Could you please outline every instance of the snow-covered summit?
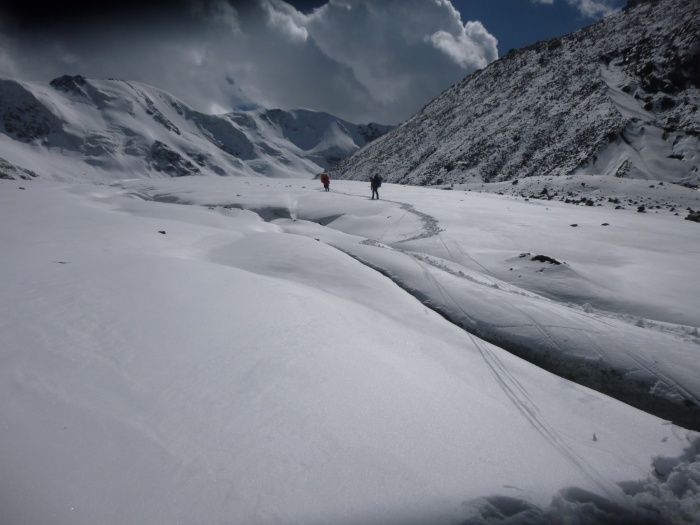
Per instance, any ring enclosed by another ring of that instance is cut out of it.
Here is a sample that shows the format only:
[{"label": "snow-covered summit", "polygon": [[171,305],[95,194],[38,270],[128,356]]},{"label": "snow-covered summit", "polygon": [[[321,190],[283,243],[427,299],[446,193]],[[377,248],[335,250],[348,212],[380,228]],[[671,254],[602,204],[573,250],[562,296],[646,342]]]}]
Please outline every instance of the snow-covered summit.
[{"label": "snow-covered summit", "polygon": [[327,114],[302,109],[237,111],[221,115],[209,115],[194,110],[178,99],[159,89],[139,82],[87,79],[81,76],[63,76],[47,84],[0,79],[0,178],[29,178],[41,176],[66,180],[109,180],[137,177],[200,175],[260,175],[276,177],[307,177],[326,169],[392,128],[378,124],[356,125]]},{"label": "snow-covered summit", "polygon": [[403,125],[339,164],[334,172],[337,178],[365,179],[375,172],[381,172],[387,181],[421,185],[434,184],[502,181],[531,176],[551,176],[583,173],[676,182],[698,185],[700,173],[700,4],[693,0],[662,0],[631,3],[619,12],[595,24],[567,36],[543,42],[510,53],[444,92]]}]

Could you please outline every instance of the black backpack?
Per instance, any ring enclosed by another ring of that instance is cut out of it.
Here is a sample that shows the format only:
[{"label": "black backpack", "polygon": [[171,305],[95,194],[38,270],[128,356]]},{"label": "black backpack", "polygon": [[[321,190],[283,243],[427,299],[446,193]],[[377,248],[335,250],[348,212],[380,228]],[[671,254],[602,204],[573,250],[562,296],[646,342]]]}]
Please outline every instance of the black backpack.
[{"label": "black backpack", "polygon": [[382,177],[378,175],[375,176],[376,182],[376,184],[375,182],[377,188],[381,187],[382,181]]}]

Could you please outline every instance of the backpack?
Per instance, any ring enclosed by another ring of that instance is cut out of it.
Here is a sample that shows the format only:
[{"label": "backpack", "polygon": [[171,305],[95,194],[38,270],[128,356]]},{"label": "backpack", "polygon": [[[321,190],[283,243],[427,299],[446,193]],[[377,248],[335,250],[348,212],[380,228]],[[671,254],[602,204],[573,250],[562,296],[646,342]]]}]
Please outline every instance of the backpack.
[{"label": "backpack", "polygon": [[381,187],[382,181],[382,177],[378,175],[376,177],[375,175],[376,182],[376,184],[375,182],[377,188]]}]

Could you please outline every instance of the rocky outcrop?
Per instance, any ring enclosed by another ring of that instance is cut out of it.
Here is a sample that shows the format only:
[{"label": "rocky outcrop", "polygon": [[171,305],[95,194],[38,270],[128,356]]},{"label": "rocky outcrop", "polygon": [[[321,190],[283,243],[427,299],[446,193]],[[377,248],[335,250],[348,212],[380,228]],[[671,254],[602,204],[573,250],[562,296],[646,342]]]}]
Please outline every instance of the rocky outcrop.
[{"label": "rocky outcrop", "polygon": [[61,121],[28,90],[20,83],[10,80],[0,80],[0,123],[2,127],[1,131],[15,139],[22,142],[29,142],[47,137],[52,133],[60,132],[62,128]]},{"label": "rocky outcrop", "polygon": [[150,150],[148,156],[148,161],[150,165],[155,171],[162,172],[174,177],[196,175],[200,173],[200,169],[190,161],[186,159],[163,143],[159,141],[155,141]]},{"label": "rocky outcrop", "polygon": [[38,174],[30,170],[16,166],[4,159],[0,157],[0,179],[13,180],[31,180],[37,178]]},{"label": "rocky outcrop", "polygon": [[84,86],[85,86],[87,82],[85,78],[79,75],[75,76],[64,75],[51,81],[49,85],[58,90],[68,93],[70,93],[81,96],[85,96]]}]

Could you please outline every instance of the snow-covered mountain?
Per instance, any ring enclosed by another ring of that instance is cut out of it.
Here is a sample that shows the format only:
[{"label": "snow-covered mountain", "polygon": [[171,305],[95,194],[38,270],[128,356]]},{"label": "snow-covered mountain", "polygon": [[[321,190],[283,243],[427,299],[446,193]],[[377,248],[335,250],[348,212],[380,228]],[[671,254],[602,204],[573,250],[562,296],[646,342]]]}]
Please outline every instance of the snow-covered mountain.
[{"label": "snow-covered mountain", "polygon": [[700,175],[700,4],[695,0],[650,0],[631,2],[619,12],[595,24],[567,36],[543,42],[510,53],[444,92],[401,126],[340,163],[335,169],[334,177],[365,180],[376,171],[392,182],[422,185],[503,181],[526,177],[589,174],[646,179],[698,185]]},{"label": "snow-covered mountain", "polygon": [[273,177],[309,177],[329,167],[393,127],[376,124],[356,125],[324,113],[301,109],[288,111],[276,110],[239,111],[221,115],[208,115],[194,110],[178,99],[159,89],[142,83],[117,80],[91,80],[78,76],[63,76],[47,84],[0,79],[0,178],[16,179],[43,177],[66,180],[113,180],[132,176],[138,178],[193,175],[261,175]]}]

